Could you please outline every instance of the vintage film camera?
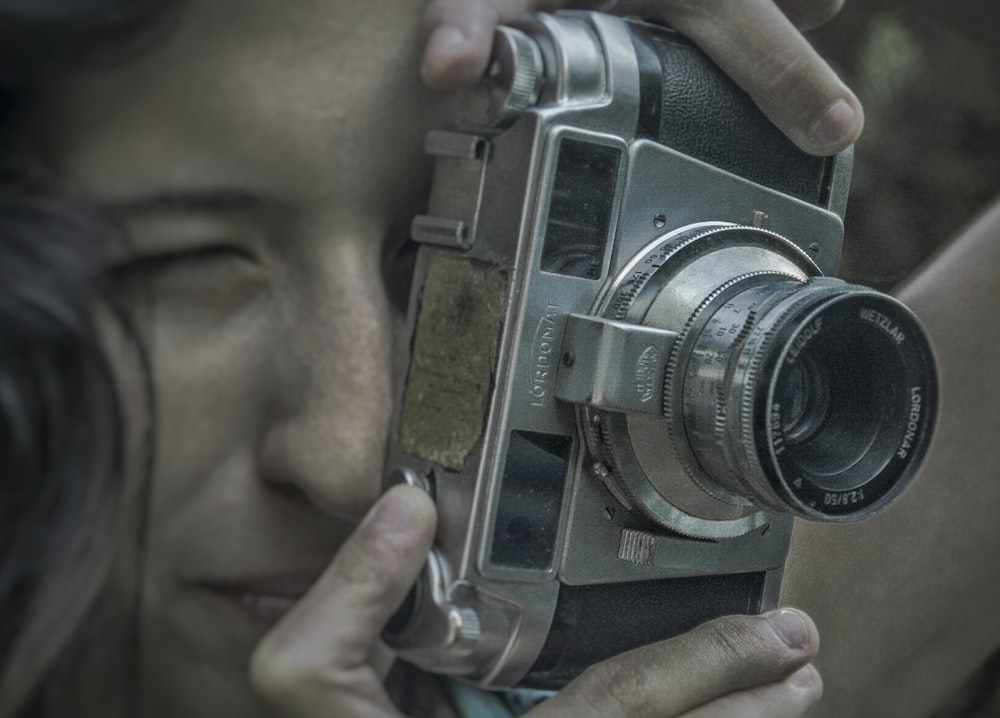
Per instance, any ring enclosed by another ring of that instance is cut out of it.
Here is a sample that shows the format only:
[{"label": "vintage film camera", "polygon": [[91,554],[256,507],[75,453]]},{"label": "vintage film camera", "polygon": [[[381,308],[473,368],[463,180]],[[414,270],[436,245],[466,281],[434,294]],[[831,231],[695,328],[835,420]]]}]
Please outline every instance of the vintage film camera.
[{"label": "vintage film camera", "polygon": [[413,238],[421,243],[408,323],[408,366],[389,450],[391,480],[427,486],[439,507],[440,529],[423,576],[384,634],[405,659],[431,671],[458,675],[485,686],[560,687],[597,660],[681,632],[720,614],[758,612],[776,604],[793,517],[836,522],[866,518],[896,498],[912,478],[928,446],[937,404],[936,374],[929,344],[912,313],[891,297],[837,280],[851,154],[822,159],[803,154],[779,133],[739,89],[687,41],[665,28],[597,13],[538,15],[498,32],[486,87],[469,96],[463,131],[431,132],[426,145],[437,161],[428,214],[414,219]]}]

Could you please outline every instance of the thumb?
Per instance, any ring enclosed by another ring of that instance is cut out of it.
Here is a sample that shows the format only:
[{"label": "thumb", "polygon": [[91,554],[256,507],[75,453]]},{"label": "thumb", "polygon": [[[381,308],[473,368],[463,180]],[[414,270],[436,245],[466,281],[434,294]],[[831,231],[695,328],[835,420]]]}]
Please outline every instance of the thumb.
[{"label": "thumb", "polygon": [[815,625],[807,615],[794,609],[782,609],[758,616],[729,616],[716,619],[672,639],[633,650],[591,667],[554,697],[527,714],[534,718],[555,718],[572,715],[576,718],[703,717],[788,718],[800,716],[819,698],[823,685],[814,669],[805,667],[817,653],[819,638]]},{"label": "thumb", "polygon": [[433,502],[425,492],[409,486],[396,486],[381,497],[335,557],[334,561],[298,605],[263,639],[251,659],[250,676],[256,690],[283,715],[298,718],[336,716],[397,716],[378,674],[369,663],[384,625],[398,608],[421,571],[434,536],[436,518]]}]

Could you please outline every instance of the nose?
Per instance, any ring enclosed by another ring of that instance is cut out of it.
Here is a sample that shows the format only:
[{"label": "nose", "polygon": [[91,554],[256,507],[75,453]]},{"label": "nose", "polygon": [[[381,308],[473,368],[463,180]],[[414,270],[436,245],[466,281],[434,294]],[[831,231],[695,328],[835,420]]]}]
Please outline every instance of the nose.
[{"label": "nose", "polygon": [[257,463],[263,479],[275,485],[298,489],[326,514],[352,519],[361,517],[381,491],[385,439],[391,404],[391,323],[380,275],[378,254],[359,243],[331,243],[332,248],[302,263],[301,270],[276,301],[273,321],[280,325],[273,335],[282,341],[271,348],[271,405]]}]

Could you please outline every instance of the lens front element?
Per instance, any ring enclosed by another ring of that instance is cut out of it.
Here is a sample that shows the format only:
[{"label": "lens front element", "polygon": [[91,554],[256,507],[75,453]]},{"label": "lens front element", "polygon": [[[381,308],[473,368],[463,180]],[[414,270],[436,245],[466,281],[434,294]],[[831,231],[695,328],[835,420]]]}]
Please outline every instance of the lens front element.
[{"label": "lens front element", "polygon": [[853,520],[883,507],[907,486],[928,447],[936,406],[936,379],[929,345],[912,314],[894,299],[850,284],[818,290],[816,300],[802,302],[800,307],[762,330],[773,338],[760,344],[756,361],[761,367],[757,387],[745,387],[752,410],[743,419],[742,440],[748,452],[751,444],[772,488],[801,515],[829,520]]}]

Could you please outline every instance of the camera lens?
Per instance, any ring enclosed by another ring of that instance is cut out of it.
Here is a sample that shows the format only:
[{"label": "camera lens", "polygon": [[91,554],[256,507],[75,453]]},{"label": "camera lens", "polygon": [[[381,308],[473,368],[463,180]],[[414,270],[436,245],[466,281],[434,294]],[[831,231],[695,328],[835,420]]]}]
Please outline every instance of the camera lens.
[{"label": "camera lens", "polygon": [[[852,467],[862,468],[868,455],[875,471],[888,458],[878,456],[892,450],[890,445],[879,446],[879,438],[885,438],[881,429],[894,420],[899,424],[900,416],[893,417],[893,406],[904,407],[892,378],[902,370],[897,355],[883,350],[875,330],[863,325],[842,327],[816,339],[799,357],[775,378],[771,409],[781,419],[772,428],[774,440],[782,442],[783,451],[804,471],[831,490],[856,489],[864,480]],[[860,347],[872,347],[877,351],[862,351]]]},{"label": "camera lens", "polygon": [[817,435],[827,424],[830,418],[831,386],[831,371],[829,366],[819,366],[812,357],[804,357],[792,367],[787,378],[777,389],[779,403],[785,408],[782,418],[781,430],[788,446],[802,445]]},{"label": "camera lens", "polygon": [[896,300],[866,288],[824,278],[802,283],[754,278],[750,287],[735,285],[732,295],[721,294],[703,313],[679,348],[682,371],[673,371],[673,382],[680,382],[681,422],[699,470],[711,481],[767,507],[821,520],[854,520],[874,513],[903,490],[927,448],[936,400],[936,379],[929,346],[913,315]]},{"label": "camera lens", "polygon": [[[624,411],[588,409],[581,423],[598,475],[619,501],[680,535],[717,540],[746,535],[767,522],[766,509],[821,521],[859,521],[886,507],[911,481],[930,443],[937,402],[937,378],[931,347],[915,316],[900,302],[872,289],[825,276],[802,247],[767,229],[711,222],[687,225],[642,246],[609,285],[594,312],[618,325],[639,325],[674,335],[663,355],[662,403],[657,409],[622,401]],[[610,394],[633,385],[649,394],[646,367],[630,365],[614,376],[619,383],[595,394]],[[635,333],[636,354],[645,358],[643,333]]]}]

